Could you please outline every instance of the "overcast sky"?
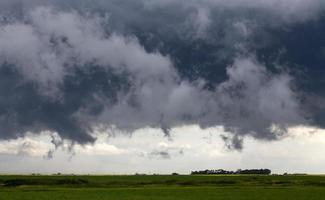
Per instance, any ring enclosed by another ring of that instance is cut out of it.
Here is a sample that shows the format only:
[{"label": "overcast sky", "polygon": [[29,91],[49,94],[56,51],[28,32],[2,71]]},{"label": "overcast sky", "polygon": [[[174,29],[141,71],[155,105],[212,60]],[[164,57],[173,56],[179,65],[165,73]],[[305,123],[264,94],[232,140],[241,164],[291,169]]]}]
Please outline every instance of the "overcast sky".
[{"label": "overcast sky", "polygon": [[295,172],[324,173],[323,164],[325,113],[324,65],[325,61],[325,4],[323,0],[175,0],[87,0],[80,2],[76,0],[0,0],[0,173],[52,173],[56,172],[75,173],[168,173],[175,171],[186,174],[192,170],[223,168],[235,170],[239,168],[269,168],[275,172]]},{"label": "overcast sky", "polygon": [[73,152],[68,151],[68,144],[54,152],[52,159],[47,157],[48,152],[55,148],[47,134],[37,137],[31,135],[24,139],[0,142],[0,156],[1,162],[0,169],[2,173],[11,174],[43,173],[48,174],[56,173],[105,174],[119,174],[152,173],[169,174],[175,172],[187,174],[193,170],[216,169],[221,168],[231,170],[250,168],[267,168],[272,169],[273,173],[306,173],[317,174],[324,173],[325,158],[324,158],[325,132],[309,128],[295,128],[289,131],[291,136],[278,141],[264,142],[249,138],[245,140],[243,150],[239,151],[228,150],[219,134],[224,134],[221,128],[214,128],[203,130],[196,126],[178,127],[171,134],[173,139],[165,138],[162,131],[151,129],[138,130],[132,137],[126,136],[109,137],[105,134],[96,135],[100,137],[95,144],[82,147],[78,145],[74,147]]}]

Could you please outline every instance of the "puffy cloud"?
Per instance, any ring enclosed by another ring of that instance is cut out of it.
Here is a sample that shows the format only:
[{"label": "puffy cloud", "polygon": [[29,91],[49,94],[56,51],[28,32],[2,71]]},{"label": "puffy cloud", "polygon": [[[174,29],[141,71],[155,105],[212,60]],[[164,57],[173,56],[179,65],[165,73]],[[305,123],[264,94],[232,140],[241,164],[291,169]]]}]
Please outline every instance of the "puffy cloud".
[{"label": "puffy cloud", "polygon": [[[95,141],[93,130],[100,126],[111,126],[121,130],[133,132],[144,127],[162,128],[166,133],[176,126],[199,124],[203,128],[223,126],[234,135],[225,139],[235,148],[241,148],[241,139],[248,135],[265,140],[276,139],[285,134],[288,127],[307,123],[307,115],[301,104],[301,93],[295,88],[297,79],[273,60],[265,63],[257,51],[271,42],[272,38],[266,29],[274,29],[313,18],[323,7],[320,1],[302,1],[208,1],[191,1],[186,2],[156,1],[147,1],[135,2],[127,1],[123,3],[98,1],[78,5],[73,1],[46,2],[42,7],[38,1],[27,3],[3,3],[4,6],[11,6],[16,13],[12,15],[12,19],[2,17],[0,25],[0,86],[0,94],[4,96],[0,101],[0,138],[8,139],[20,137],[29,131],[37,133],[47,130],[56,132],[64,139],[83,144]],[[103,146],[113,152],[115,147]],[[89,3],[93,5],[86,12],[86,8]],[[311,9],[315,15],[309,15]],[[161,151],[152,151],[160,155]]]},{"label": "puffy cloud", "polygon": [[88,63],[96,64],[108,68],[116,68],[117,71],[126,71],[144,77],[158,75],[169,72],[171,64],[169,59],[162,56],[157,53],[148,53],[140,46],[135,38],[126,38],[114,34],[106,37],[100,25],[100,19],[96,18],[84,18],[76,13],[56,12],[49,8],[41,7],[30,12],[27,24],[21,23],[6,24],[1,27],[0,38],[0,44],[2,63],[14,64],[27,80],[31,80],[37,82],[43,93],[57,92],[57,88],[62,84],[64,77],[74,65],[85,65]]},{"label": "puffy cloud", "polygon": [[275,75],[267,72],[265,67],[262,66],[253,59],[240,58],[235,61],[233,66],[228,68],[227,72],[229,79],[218,87],[218,94],[219,107],[222,108],[221,111],[224,115],[225,125],[226,128],[234,129],[233,131],[237,131],[245,133],[253,132],[252,134],[257,137],[268,138],[272,139],[278,137],[271,130],[272,124],[274,124],[284,128],[296,124],[303,124],[304,122],[303,114],[300,110],[300,102],[298,97],[291,87],[291,78],[287,73]]}]

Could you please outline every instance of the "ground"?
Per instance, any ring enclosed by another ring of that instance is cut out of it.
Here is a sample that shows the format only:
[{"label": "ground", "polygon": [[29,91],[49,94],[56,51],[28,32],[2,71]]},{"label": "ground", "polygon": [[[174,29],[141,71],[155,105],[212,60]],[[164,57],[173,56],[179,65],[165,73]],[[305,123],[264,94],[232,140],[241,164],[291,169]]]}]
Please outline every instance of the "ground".
[{"label": "ground", "polygon": [[280,200],[284,199],[307,200],[314,200],[325,199],[325,176],[287,175],[289,176],[274,176],[252,175],[214,176],[210,175],[204,176],[151,176],[147,175],[127,176],[76,176],[72,175],[68,176],[64,175],[48,176],[18,176],[8,175],[6,176],[0,176],[0,200],[47,200],[51,199],[58,200],[80,200],[87,199],[94,200],[98,199],[105,200],[144,200],[148,199],[167,200],[181,200],[202,199],[207,200],[212,199],[229,200],[233,199],[244,200]]}]

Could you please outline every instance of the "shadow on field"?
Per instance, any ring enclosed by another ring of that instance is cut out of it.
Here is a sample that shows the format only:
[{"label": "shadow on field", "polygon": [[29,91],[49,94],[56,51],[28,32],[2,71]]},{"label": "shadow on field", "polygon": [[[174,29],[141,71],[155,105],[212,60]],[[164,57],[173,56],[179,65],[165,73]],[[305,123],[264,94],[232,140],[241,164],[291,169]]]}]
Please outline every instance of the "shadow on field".
[{"label": "shadow on field", "polygon": [[11,187],[26,186],[47,185],[85,185],[89,183],[89,181],[87,180],[82,179],[78,178],[74,179],[68,178],[64,178],[66,179],[56,179],[58,180],[52,179],[11,179],[4,181],[3,185],[6,187]]}]

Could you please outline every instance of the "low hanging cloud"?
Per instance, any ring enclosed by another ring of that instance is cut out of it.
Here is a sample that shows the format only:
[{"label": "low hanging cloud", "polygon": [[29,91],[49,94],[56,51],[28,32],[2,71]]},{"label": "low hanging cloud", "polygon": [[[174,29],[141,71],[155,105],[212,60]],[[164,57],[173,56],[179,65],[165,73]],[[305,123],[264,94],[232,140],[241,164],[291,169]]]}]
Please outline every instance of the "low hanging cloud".
[{"label": "low hanging cloud", "polygon": [[[89,2],[77,5],[72,1],[52,3],[35,1],[28,3],[2,1],[3,6],[9,9],[0,13],[2,14],[12,10],[11,15],[1,17],[0,24],[0,123],[0,139],[12,139],[22,137],[28,132],[39,133],[43,131],[56,132],[63,139],[84,145],[95,141],[94,130],[99,127],[113,127],[120,130],[130,132],[147,127],[161,128],[167,135],[174,127],[197,124],[203,128],[222,126],[233,135],[223,138],[229,147],[238,149],[242,148],[242,139],[246,136],[264,140],[272,140],[280,138],[285,134],[288,127],[308,124],[317,125],[303,100],[309,93],[302,90],[299,80],[289,67],[297,63],[279,62],[275,59],[291,49],[280,48],[273,51],[264,48],[272,48],[278,41],[268,31],[264,22],[247,14],[252,10],[262,19],[267,18],[272,31],[294,24],[316,19],[324,7],[321,1],[309,1],[308,7],[305,1],[243,1],[205,1],[200,2],[142,1],[135,3],[128,0],[124,3],[96,1],[85,11]],[[156,151],[152,154],[169,157],[161,151]],[[170,20],[170,16],[179,16],[179,20]],[[167,13],[155,12],[165,7]],[[179,13],[172,9],[173,5],[179,8]],[[152,18],[143,18],[147,14],[151,14]],[[289,12],[283,12],[289,8]]]},{"label": "low hanging cloud", "polygon": [[34,138],[25,138],[23,139],[21,138],[17,140],[5,141],[6,142],[2,141],[0,143],[0,154],[9,155],[30,156],[44,156],[48,151],[51,147],[51,144],[46,142],[37,140]]}]

